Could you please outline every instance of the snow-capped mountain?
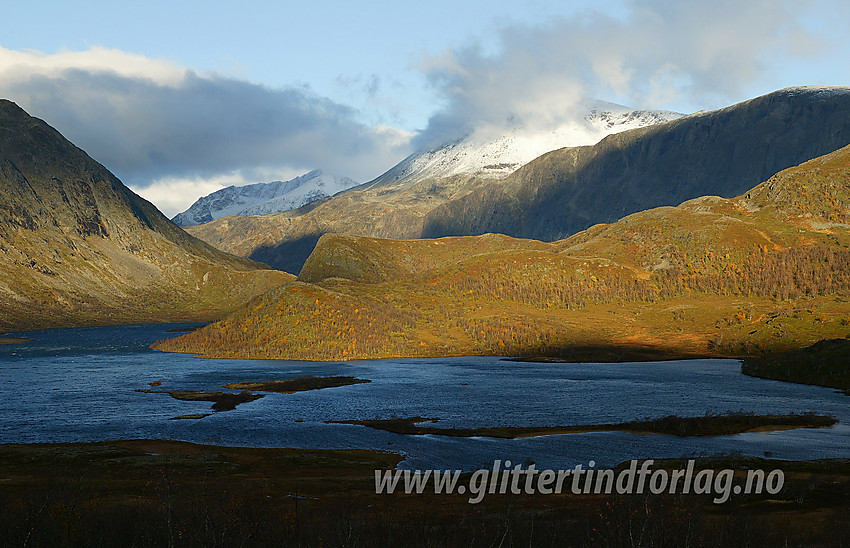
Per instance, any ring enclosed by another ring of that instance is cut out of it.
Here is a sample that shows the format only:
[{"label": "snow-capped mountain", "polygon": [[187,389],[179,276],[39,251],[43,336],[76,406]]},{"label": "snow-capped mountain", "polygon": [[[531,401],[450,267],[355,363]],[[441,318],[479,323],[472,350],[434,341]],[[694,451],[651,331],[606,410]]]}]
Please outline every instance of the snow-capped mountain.
[{"label": "snow-capped mountain", "polygon": [[509,122],[502,131],[479,131],[457,140],[416,152],[370,183],[367,187],[414,183],[429,178],[465,174],[473,174],[482,177],[503,177],[541,155],[560,148],[595,144],[607,135],[680,118],[682,114],[668,111],[648,110],[639,110],[603,101],[593,101],[585,104],[583,108],[586,114],[550,130],[542,132],[529,129],[521,124]]},{"label": "snow-capped mountain", "polygon": [[175,216],[172,220],[177,224],[183,226],[203,224],[222,217],[237,215],[243,216],[268,214],[298,208],[308,203],[330,196],[359,184],[350,178],[326,174],[319,170],[315,170],[288,181],[279,181],[241,186],[230,186],[198,199],[189,209]]}]

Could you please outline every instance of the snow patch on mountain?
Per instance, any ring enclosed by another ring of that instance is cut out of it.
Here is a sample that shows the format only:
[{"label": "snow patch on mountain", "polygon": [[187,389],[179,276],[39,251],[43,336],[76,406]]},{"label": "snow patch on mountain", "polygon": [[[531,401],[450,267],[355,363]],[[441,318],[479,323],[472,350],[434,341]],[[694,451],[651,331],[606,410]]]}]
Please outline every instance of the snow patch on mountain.
[{"label": "snow patch on mountain", "polygon": [[261,215],[295,209],[309,203],[332,195],[360,184],[349,178],[326,174],[319,170],[315,170],[288,181],[278,181],[240,186],[230,186],[198,199],[189,209],[175,216],[172,220],[177,224],[183,226],[202,224],[223,217],[235,215],[245,216],[252,215]]},{"label": "snow patch on mountain", "polygon": [[432,148],[416,152],[370,183],[366,187],[414,183],[425,179],[465,174],[489,178],[503,177],[541,155],[560,148],[595,144],[608,135],[628,130],[664,122],[679,118],[683,115],[669,111],[647,110],[636,110],[613,103],[594,101],[584,105],[586,114],[547,131],[535,131],[510,121],[505,128],[476,131],[466,137]]}]

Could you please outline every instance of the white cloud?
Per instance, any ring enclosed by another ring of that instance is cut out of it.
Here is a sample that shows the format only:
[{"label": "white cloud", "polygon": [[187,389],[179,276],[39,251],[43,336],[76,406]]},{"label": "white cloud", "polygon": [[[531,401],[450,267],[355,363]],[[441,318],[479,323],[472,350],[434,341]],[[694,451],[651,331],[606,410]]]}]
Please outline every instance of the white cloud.
[{"label": "white cloud", "polygon": [[231,185],[241,185],[246,183],[242,177],[234,177],[229,179],[225,176],[208,179],[195,178],[187,179],[173,178],[169,177],[156,181],[145,187],[129,187],[135,192],[142,197],[156,205],[161,212],[170,218],[186,209],[199,198]]},{"label": "white cloud", "polygon": [[474,43],[423,58],[418,67],[440,100],[425,130],[415,135],[384,124],[401,110],[411,108],[409,94],[400,91],[392,76],[381,73],[339,77],[338,84],[376,112],[361,112],[313,93],[308,87],[273,88],[220,74],[201,74],[167,60],[106,48],[48,53],[0,49],[0,96],[15,101],[33,115],[44,119],[170,215],[186,208],[197,198],[224,185],[283,180],[316,168],[365,182],[391,167],[418,146],[431,145],[475,131],[482,136],[502,129],[508,118],[532,131],[559,126],[581,112],[584,99],[595,98],[643,108],[666,108],[683,112],[721,106],[787,85],[830,82],[825,80],[788,82],[775,77],[778,65],[805,65],[830,49],[838,51],[829,59],[839,59],[833,73],[846,75],[847,25],[850,10],[839,0],[695,0],[622,0],[614,16],[591,10],[539,24],[509,24],[494,30],[483,45]]},{"label": "white cloud", "polygon": [[[139,55],[101,48],[51,54],[30,51],[22,52],[0,48],[0,96],[13,100],[33,115],[45,120],[130,185],[141,191],[155,183],[156,204],[167,209],[180,202],[163,190],[176,181],[218,181],[223,174],[242,173],[246,177],[268,173],[302,173],[314,169],[362,180],[372,179],[410,153],[410,134],[359,123],[356,110],[316,95],[305,87],[276,89],[214,74],[203,75],[173,64]],[[181,192],[194,187],[183,185]],[[265,182],[262,178],[245,182]]]},{"label": "white cloud", "polygon": [[38,75],[44,77],[61,77],[62,72],[70,69],[81,70],[94,73],[110,73],[129,78],[141,78],[148,79],[161,85],[178,86],[185,76],[187,70],[166,61],[150,59],[142,55],[125,52],[121,50],[96,47],[83,51],[64,50],[53,54],[47,54],[33,50],[27,51],[10,50],[0,47],[0,71],[4,78],[15,80],[24,79]]},{"label": "white cloud", "polygon": [[747,98],[747,92],[770,83],[776,65],[787,60],[811,58],[824,50],[818,34],[800,23],[802,16],[817,11],[827,18],[836,2],[769,0],[719,0],[686,2],[666,0],[632,0],[624,3],[625,10],[614,17],[595,11],[585,11],[573,17],[552,20],[542,25],[516,24],[496,30],[499,46],[487,53],[476,43],[424,59],[421,68],[446,105],[430,119],[428,128],[416,139],[420,145],[443,141],[489,125],[502,126],[508,117],[525,125],[544,129],[565,122],[584,98],[609,100],[641,108],[663,108],[685,112],[717,107]]}]

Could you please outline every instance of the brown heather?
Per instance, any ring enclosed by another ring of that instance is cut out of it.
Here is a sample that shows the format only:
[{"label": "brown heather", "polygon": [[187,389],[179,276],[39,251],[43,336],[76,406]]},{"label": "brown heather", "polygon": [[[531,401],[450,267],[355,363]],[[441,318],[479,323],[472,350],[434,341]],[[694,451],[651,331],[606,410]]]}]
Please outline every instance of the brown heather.
[{"label": "brown heather", "polygon": [[289,283],[261,297],[223,321],[174,340],[161,341],[156,348],[215,356],[337,360],[341,359],[489,354],[510,356],[589,357],[577,349],[596,349],[608,359],[625,359],[647,352],[654,356],[716,355],[721,356],[753,355],[805,346],[824,338],[841,338],[850,335],[850,224],[850,147],[782,172],[737,199],[699,198],[680,205],[639,212],[610,225],[598,225],[565,240],[550,243],[492,235],[404,241],[348,236],[324,236],[305,265],[300,281]]}]

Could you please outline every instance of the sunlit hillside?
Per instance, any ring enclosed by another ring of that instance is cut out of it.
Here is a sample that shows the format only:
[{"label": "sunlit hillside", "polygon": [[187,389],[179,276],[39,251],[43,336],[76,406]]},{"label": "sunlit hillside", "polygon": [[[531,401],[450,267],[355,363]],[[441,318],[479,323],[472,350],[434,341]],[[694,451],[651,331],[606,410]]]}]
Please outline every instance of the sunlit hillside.
[{"label": "sunlit hillside", "polygon": [[805,346],[820,339],[850,336],[850,151],[849,147],[784,171],[735,199],[707,197],[631,215],[611,225],[597,225],[566,240],[550,243],[491,235],[408,241],[342,236],[324,236],[306,263],[300,279],[267,293],[225,320],[175,340],[160,342],[157,348],[216,356],[334,359],[475,354],[613,359],[694,355],[744,355]]}]

